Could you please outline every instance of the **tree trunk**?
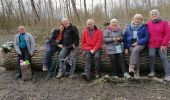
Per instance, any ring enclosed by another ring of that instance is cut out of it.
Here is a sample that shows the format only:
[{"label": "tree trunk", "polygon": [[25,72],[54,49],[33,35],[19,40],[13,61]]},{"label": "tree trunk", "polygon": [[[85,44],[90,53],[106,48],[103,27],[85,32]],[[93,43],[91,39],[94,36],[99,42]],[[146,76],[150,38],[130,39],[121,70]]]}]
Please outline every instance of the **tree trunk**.
[{"label": "tree trunk", "polygon": [[20,15],[20,20],[23,24],[24,23],[24,19],[22,11],[21,2],[21,0],[18,0],[19,9]]},{"label": "tree trunk", "polygon": [[84,0],[84,8],[86,19],[88,15],[87,13],[86,2],[86,0]]},{"label": "tree trunk", "polygon": [[148,0],[148,9],[150,12],[152,8],[151,5],[151,0]]},{"label": "tree trunk", "polygon": [[5,10],[3,0],[1,0],[2,10],[4,22],[7,32],[9,32],[9,30],[6,19]]},{"label": "tree trunk", "polygon": [[66,0],[65,1],[65,3],[66,7],[65,5],[66,9],[67,17],[70,17],[69,6],[68,2],[70,1]]},{"label": "tree trunk", "polygon": [[107,4],[106,0],[104,2],[105,15],[105,19],[107,23],[108,22],[108,18],[107,9]]},{"label": "tree trunk", "polygon": [[31,5],[34,16],[36,16],[36,17],[38,21],[39,23],[40,21],[40,16],[39,16],[34,3],[35,3],[34,0],[31,0]]},{"label": "tree trunk", "polygon": [[49,6],[49,12],[50,16],[49,19],[50,17],[51,27],[52,25],[52,24],[54,16],[53,11],[54,13],[52,2],[51,0],[48,0]]},{"label": "tree trunk", "polygon": [[94,13],[94,1],[92,0],[92,17]]},{"label": "tree trunk", "polygon": [[[15,68],[17,65],[17,55],[14,49],[12,51],[7,53],[1,52],[0,53],[0,66],[5,67],[7,69],[15,69]],[[37,47],[37,49],[33,57],[32,56],[32,61],[33,67],[37,69],[41,69],[42,65],[43,67],[44,57],[44,48],[41,47]],[[146,49],[145,48],[141,54],[140,62],[140,66],[141,72],[149,72],[149,71],[148,50]],[[102,72],[103,71],[110,71],[110,60],[106,52],[105,47],[106,46],[103,46],[101,52],[101,65],[103,68]],[[82,52],[83,52],[80,46],[78,53],[77,60],[77,66],[76,68],[80,70],[82,70],[84,68],[85,64],[84,65],[85,60],[83,56],[82,57]],[[157,67],[156,66],[156,71],[161,72],[163,72],[162,65],[161,60],[160,62],[160,57],[156,56],[156,59],[155,64]],[[57,57],[58,59],[58,55],[59,54],[55,53],[52,58],[52,61],[56,61]],[[129,56],[125,56],[125,59],[128,65],[129,60]],[[170,48],[168,51],[168,59],[170,59]],[[93,61],[92,65],[94,65],[94,58]],[[120,69],[117,70],[120,71]],[[120,68],[122,67],[117,67]]]},{"label": "tree trunk", "polygon": [[129,1],[125,0],[125,11],[126,21],[127,23],[129,19],[128,18],[128,13],[129,15],[128,10],[128,2]]},{"label": "tree trunk", "polygon": [[75,2],[74,0],[71,0],[72,5],[74,14],[75,14],[77,18],[79,23],[81,23],[80,17],[79,17],[78,13]]}]

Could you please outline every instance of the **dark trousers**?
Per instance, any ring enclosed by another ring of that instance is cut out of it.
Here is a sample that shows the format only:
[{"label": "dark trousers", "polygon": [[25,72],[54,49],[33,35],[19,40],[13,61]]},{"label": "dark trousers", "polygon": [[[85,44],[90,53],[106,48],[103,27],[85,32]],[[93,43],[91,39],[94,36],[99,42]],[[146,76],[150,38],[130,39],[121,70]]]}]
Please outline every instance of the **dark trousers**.
[{"label": "dark trousers", "polygon": [[49,45],[51,44],[49,43],[47,43],[45,47],[45,56],[44,63],[46,66],[49,72],[51,68],[51,58],[54,53],[58,50],[57,47]]},{"label": "dark trousers", "polygon": [[[31,57],[27,48],[20,48],[22,55],[18,54],[18,67],[17,68],[19,72],[19,75],[22,75],[21,70],[20,64],[20,60],[26,61],[24,60],[29,60],[30,64],[31,62]],[[32,68],[31,67],[31,69],[32,69]]]},{"label": "dark trousers", "polygon": [[86,63],[85,61],[85,66],[84,70],[86,74],[86,75],[90,76],[91,74],[92,58],[94,57],[95,59],[95,72],[96,74],[100,74],[100,65],[101,59],[100,54],[100,50],[96,51],[93,55],[90,51],[86,51],[85,54],[85,59]]},{"label": "dark trousers", "polygon": [[[128,72],[127,71],[127,69],[125,65],[124,55],[121,53],[117,54],[111,54],[109,55],[111,68],[112,70],[112,74],[113,76],[117,76],[117,68],[120,64],[121,68],[122,73]],[[116,63],[117,59],[119,61],[119,65],[117,64]]]}]

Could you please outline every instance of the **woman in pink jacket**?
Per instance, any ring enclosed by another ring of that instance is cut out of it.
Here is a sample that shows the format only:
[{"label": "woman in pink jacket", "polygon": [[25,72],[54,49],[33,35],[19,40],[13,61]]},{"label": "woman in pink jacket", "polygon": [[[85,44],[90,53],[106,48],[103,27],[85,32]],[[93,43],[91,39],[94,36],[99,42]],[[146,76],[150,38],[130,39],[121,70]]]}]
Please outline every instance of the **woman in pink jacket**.
[{"label": "woman in pink jacket", "polygon": [[157,9],[155,9],[151,11],[150,14],[151,19],[147,24],[149,32],[149,36],[150,35],[148,47],[149,47],[149,60],[150,72],[148,76],[150,77],[154,77],[155,75],[155,71],[154,69],[155,65],[154,67],[155,57],[156,53],[158,52],[160,57],[163,64],[165,75],[164,80],[166,81],[170,81],[170,66],[169,62],[167,58],[167,47],[169,39],[169,35],[170,31],[169,32],[168,22],[164,20],[160,19],[159,12]]}]

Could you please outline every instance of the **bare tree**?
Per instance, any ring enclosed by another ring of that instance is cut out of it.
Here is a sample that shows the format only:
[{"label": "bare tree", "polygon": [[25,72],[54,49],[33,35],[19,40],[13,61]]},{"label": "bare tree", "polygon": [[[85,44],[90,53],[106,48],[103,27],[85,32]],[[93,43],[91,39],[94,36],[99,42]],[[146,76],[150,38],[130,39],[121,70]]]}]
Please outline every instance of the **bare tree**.
[{"label": "bare tree", "polygon": [[93,5],[94,7],[94,2],[95,1],[91,0],[92,2],[92,14],[94,14],[94,8]]},{"label": "bare tree", "polygon": [[87,17],[88,14],[87,13],[86,1],[87,0],[84,0],[84,6],[85,16]]},{"label": "bare tree", "polygon": [[78,14],[78,13],[75,2],[74,0],[71,0],[72,5],[74,14],[75,14],[79,22],[80,23],[81,23],[80,18]]},{"label": "bare tree", "polygon": [[69,6],[69,2],[68,4],[69,0],[65,0],[65,3],[66,7],[65,5],[67,16],[68,18],[70,15]]},{"label": "bare tree", "polygon": [[1,0],[2,9],[3,15],[4,23],[6,27],[7,32],[9,32],[8,26],[6,20],[5,10],[3,0]]},{"label": "bare tree", "polygon": [[53,12],[53,5],[51,0],[48,0],[50,12],[52,18],[53,20],[54,15],[53,14],[54,10]]},{"label": "bare tree", "polygon": [[125,11],[126,21],[128,21],[128,14],[129,16],[128,9],[128,2],[129,1],[125,0]]},{"label": "bare tree", "polygon": [[40,16],[38,14],[36,9],[34,0],[31,0],[31,5],[33,13],[36,17],[40,23]]},{"label": "bare tree", "polygon": [[148,0],[148,10],[150,11],[152,9],[151,4],[151,0]]},{"label": "bare tree", "polygon": [[104,5],[105,13],[105,17],[106,23],[108,21],[108,17],[107,10],[107,4],[106,0],[104,0]]}]

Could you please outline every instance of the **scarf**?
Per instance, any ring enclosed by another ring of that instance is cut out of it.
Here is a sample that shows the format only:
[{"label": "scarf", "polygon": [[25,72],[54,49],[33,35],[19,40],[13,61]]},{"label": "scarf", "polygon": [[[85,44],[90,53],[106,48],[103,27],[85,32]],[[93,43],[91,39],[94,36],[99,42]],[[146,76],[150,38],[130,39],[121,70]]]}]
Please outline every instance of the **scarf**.
[{"label": "scarf", "polygon": [[134,31],[138,31],[138,29],[140,29],[143,24],[135,25],[132,23],[131,22],[131,27]]},{"label": "scarf", "polygon": [[161,22],[161,18],[156,18],[158,19],[154,19],[153,22],[153,23],[157,23]]}]

